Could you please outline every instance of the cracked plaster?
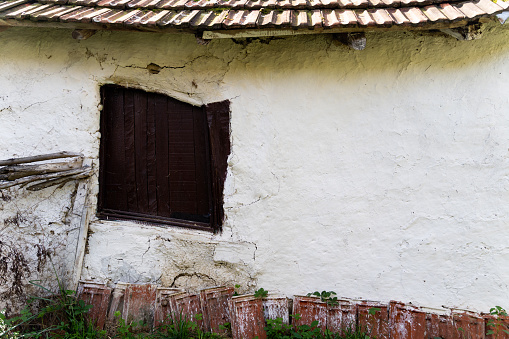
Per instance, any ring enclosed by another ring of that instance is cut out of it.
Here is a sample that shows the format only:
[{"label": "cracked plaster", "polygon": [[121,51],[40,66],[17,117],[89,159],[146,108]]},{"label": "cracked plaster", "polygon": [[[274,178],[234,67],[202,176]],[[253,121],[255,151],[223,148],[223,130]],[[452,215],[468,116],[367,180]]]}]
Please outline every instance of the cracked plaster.
[{"label": "cracked plaster", "polygon": [[[153,282],[192,290],[218,284],[241,284],[246,291],[256,286],[287,295],[334,289],[340,295],[386,301],[392,299],[415,302],[432,307],[444,305],[487,311],[492,305],[509,305],[508,235],[508,122],[507,75],[509,71],[509,29],[489,26],[482,40],[459,42],[439,33],[368,33],[366,50],[356,52],[336,43],[327,35],[268,40],[215,40],[206,46],[197,45],[192,35],[100,32],[85,41],[73,41],[69,30],[12,28],[0,33],[0,89],[0,134],[5,147],[0,147],[0,159],[65,150],[83,153],[97,164],[99,141],[100,85],[110,83],[156,91],[195,105],[230,99],[232,148],[225,187],[226,220],[222,235],[135,223],[92,220],[82,276],[105,281]],[[65,218],[75,186],[68,184],[62,189],[37,192],[9,191],[13,199],[0,203],[0,235],[29,245],[43,238],[58,245],[57,267],[64,268],[73,244]],[[16,215],[18,209],[32,221],[19,228],[1,222]],[[96,205],[97,176],[93,177],[91,206]],[[161,67],[159,74],[150,74],[146,66],[153,63]],[[44,278],[50,281],[51,269],[46,264]]]}]

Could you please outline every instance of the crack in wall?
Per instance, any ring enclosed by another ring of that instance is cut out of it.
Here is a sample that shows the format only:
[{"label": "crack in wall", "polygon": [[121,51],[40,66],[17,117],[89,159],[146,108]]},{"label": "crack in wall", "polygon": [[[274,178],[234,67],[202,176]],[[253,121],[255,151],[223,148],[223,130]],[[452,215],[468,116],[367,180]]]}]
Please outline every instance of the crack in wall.
[{"label": "crack in wall", "polygon": [[213,285],[217,285],[217,284],[216,280],[209,276],[208,275],[196,272],[192,273],[181,273],[174,277],[174,278],[171,284],[170,283],[170,287],[176,287],[176,284],[177,280],[183,277],[195,277],[201,280],[206,279],[212,280],[211,281],[215,284]]},{"label": "crack in wall", "polygon": [[148,247],[146,251],[142,254],[141,259],[141,264],[143,264],[143,262],[145,254],[147,254],[149,251],[151,247],[151,239],[148,239]]}]

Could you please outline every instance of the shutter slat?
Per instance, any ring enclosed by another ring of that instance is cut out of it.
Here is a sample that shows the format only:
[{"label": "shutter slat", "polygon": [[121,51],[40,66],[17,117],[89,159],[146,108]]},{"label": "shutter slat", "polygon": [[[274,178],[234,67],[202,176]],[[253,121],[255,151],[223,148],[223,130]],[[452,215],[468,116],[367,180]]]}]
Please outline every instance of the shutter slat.
[{"label": "shutter slat", "polygon": [[158,96],[155,100],[156,118],[156,148],[157,170],[156,176],[157,184],[157,202],[158,200],[157,213],[160,216],[164,216],[169,217],[171,212],[170,211],[169,196],[170,198],[169,183],[169,164],[168,160],[169,148],[169,140],[168,135],[169,131],[168,122],[168,106],[166,97],[162,96]]},{"label": "shutter slat", "polygon": [[157,179],[156,154],[156,127],[155,122],[156,110],[155,105],[156,99],[161,95],[149,93],[147,95],[147,183],[148,205],[148,214],[157,215],[157,184],[156,177]]},{"label": "shutter slat", "polygon": [[124,90],[124,123],[125,127],[124,132],[125,154],[125,165],[124,163],[125,173],[126,190],[127,200],[127,211],[136,212],[138,211],[138,206],[136,188],[136,174],[135,139],[135,127],[134,104],[134,92],[131,90]]},{"label": "shutter slat", "polygon": [[147,154],[147,96],[145,92],[136,91],[134,94],[134,106],[135,128],[135,135],[136,177],[136,191],[138,203],[138,211],[144,213],[148,213],[148,196],[147,189],[148,191]]}]

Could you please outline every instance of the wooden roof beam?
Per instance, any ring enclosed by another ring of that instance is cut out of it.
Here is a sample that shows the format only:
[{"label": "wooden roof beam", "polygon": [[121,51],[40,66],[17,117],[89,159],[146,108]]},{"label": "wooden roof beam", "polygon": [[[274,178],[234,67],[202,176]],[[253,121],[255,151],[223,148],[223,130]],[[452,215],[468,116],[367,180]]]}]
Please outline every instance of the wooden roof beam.
[{"label": "wooden roof beam", "polygon": [[477,23],[473,23],[463,27],[453,28],[441,29],[442,32],[447,34],[459,40],[463,40],[465,41],[478,39],[482,37],[482,33],[481,29],[483,24]]}]

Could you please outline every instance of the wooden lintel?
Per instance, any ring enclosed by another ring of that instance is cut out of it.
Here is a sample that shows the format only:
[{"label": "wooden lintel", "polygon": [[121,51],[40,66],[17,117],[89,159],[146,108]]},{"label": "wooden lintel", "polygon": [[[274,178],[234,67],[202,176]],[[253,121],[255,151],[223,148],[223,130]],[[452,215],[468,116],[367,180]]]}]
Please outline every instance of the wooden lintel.
[{"label": "wooden lintel", "polygon": [[333,35],[334,39],[339,41],[344,44],[355,50],[361,50],[365,49],[366,45],[366,36],[364,32],[352,32],[350,33],[343,33],[335,34]]},{"label": "wooden lintel", "polygon": [[96,30],[86,29],[75,29],[72,33],[72,35],[73,39],[80,40],[85,40],[87,39],[96,33]]},{"label": "wooden lintel", "polygon": [[470,24],[463,27],[451,28],[441,29],[442,32],[447,34],[459,40],[474,40],[478,39],[482,37],[482,29],[481,31],[482,26],[479,22],[474,24]]}]

